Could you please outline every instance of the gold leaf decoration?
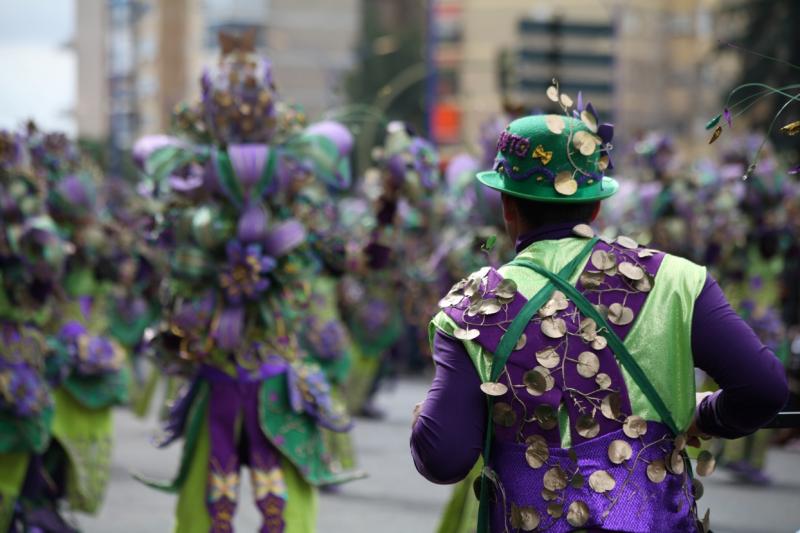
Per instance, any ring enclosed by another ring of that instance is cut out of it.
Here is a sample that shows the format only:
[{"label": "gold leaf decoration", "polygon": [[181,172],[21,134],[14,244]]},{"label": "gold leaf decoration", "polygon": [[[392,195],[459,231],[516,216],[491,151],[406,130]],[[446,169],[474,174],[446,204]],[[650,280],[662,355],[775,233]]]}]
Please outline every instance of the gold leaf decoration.
[{"label": "gold leaf decoration", "polygon": [[505,384],[494,382],[485,382],[481,384],[480,389],[486,394],[490,396],[497,397],[504,395],[508,392],[508,388]]}]

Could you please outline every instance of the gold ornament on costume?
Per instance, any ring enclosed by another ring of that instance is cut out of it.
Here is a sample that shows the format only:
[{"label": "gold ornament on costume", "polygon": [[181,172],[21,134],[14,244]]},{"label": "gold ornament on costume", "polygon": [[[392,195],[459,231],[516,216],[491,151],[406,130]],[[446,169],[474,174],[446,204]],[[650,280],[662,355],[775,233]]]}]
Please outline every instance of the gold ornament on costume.
[{"label": "gold ornament on costume", "polygon": [[552,159],[553,155],[553,151],[546,151],[543,146],[540,144],[535,147],[535,148],[532,154],[532,159],[540,159],[542,165],[546,166]]}]

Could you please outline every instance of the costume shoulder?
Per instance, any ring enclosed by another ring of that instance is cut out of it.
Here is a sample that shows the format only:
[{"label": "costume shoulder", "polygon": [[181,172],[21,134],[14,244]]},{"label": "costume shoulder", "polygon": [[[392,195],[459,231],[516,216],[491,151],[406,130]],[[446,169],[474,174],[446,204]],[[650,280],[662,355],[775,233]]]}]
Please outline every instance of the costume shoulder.
[{"label": "costume shoulder", "polygon": [[697,264],[685,258],[665,253],[656,280],[656,285],[669,286],[675,291],[679,291],[685,294],[693,300],[697,298],[704,287],[707,276],[707,268]]},{"label": "costume shoulder", "polygon": [[468,345],[473,342],[492,353],[496,349],[508,323],[526,303],[527,299],[518,292],[516,282],[503,277],[495,268],[484,267],[456,283],[439,302],[442,311],[434,317],[431,323],[430,337],[438,330],[459,340],[463,341]]}]

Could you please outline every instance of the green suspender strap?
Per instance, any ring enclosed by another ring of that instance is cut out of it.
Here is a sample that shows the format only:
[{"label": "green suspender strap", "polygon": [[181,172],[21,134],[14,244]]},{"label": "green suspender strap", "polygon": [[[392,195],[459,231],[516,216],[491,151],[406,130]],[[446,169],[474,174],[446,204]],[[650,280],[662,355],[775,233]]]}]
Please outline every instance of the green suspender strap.
[{"label": "green suspender strap", "polygon": [[[490,377],[490,381],[495,382],[499,379],[511,353],[535,313],[549,300],[556,288],[551,280],[527,302],[513,320],[503,335],[493,356]],[[493,436],[493,422],[492,417],[493,397],[487,396],[487,412],[486,435],[483,456],[484,469],[481,474],[478,521],[477,533],[485,533],[489,532],[488,513],[488,493],[487,476],[494,476],[489,469],[488,464]],[[598,240],[594,238],[588,242],[578,255],[574,258],[559,272],[560,276],[571,278],[577,269],[589,255]],[[519,265],[515,260],[509,265]]]},{"label": "green suspender strap", "polygon": [[594,320],[597,324],[607,331],[606,337],[609,346],[619,361],[645,395],[660,417],[663,423],[667,425],[674,435],[678,435],[680,432],[668,408],[642,369],[617,334],[610,326],[607,321],[588,300],[582,293],[560,275],[551,272],[537,264],[528,260],[521,259],[510,262],[511,265],[526,267],[546,277],[574,303],[583,315]]}]

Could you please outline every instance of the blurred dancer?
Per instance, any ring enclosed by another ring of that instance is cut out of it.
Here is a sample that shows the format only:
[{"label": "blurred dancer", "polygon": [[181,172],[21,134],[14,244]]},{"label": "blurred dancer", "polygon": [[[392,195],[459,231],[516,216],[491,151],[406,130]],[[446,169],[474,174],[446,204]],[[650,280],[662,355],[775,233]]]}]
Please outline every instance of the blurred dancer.
[{"label": "blurred dancer", "polygon": [[[0,131],[0,531],[17,531],[31,523],[31,502],[19,501],[29,466],[50,444],[54,411],[51,384],[58,381],[60,364],[47,342],[47,332],[58,300],[66,259],[73,247],[62,238],[46,207],[47,180],[41,169],[33,165],[28,137],[36,133],[30,126],[27,131],[19,133]],[[51,520],[67,527],[53,509]],[[17,518],[12,527],[15,513]]]},{"label": "blurred dancer", "polygon": [[163,321],[151,345],[159,364],[170,373],[184,377],[189,382],[174,404],[160,446],[184,437],[183,454],[176,478],[168,483],[149,482],[152,486],[179,494],[175,530],[179,532],[232,532],[242,467],[249,467],[255,503],[262,520],[259,532],[309,533],[316,530],[317,487],[349,481],[360,474],[343,468],[331,452],[324,431],[347,432],[352,425],[343,405],[333,393],[329,377],[335,374],[318,353],[314,356],[303,343],[309,313],[315,313],[312,284],[319,265],[312,246],[313,231],[299,219],[298,194],[316,179],[337,174],[340,170],[337,144],[324,135],[306,130],[303,112],[278,101],[269,61],[254,52],[254,34],[248,33],[240,37],[221,35],[222,54],[218,67],[201,77],[202,101],[196,106],[179,107],[176,118],[182,138],[144,138],[139,146],[148,180],[145,185],[164,212],[159,241],[171,260],[162,289]]}]

